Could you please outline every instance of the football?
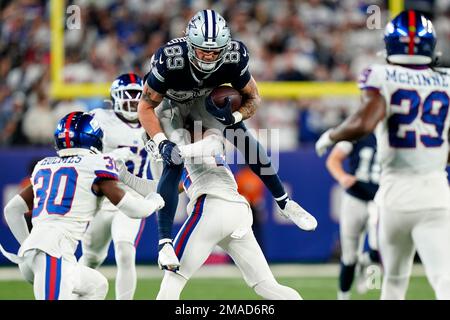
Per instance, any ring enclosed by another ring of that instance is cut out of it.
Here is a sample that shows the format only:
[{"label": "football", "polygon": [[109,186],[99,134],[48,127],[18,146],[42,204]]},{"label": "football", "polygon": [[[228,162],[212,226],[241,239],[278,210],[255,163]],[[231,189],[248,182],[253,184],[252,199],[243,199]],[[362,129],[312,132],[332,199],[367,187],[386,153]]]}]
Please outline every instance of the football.
[{"label": "football", "polygon": [[242,100],[242,96],[240,94],[237,90],[230,86],[223,85],[213,89],[210,94],[211,97],[216,106],[220,108],[224,106],[225,104],[225,98],[228,97],[231,99],[231,108],[232,112],[233,112],[239,109],[241,105]]}]

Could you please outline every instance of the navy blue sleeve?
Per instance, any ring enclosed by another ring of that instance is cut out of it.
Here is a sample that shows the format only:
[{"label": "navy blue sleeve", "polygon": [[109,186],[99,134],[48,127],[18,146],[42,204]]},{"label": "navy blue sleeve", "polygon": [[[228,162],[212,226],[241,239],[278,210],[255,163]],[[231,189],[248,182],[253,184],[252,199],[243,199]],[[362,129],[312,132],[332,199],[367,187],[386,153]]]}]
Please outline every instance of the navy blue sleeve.
[{"label": "navy blue sleeve", "polygon": [[231,49],[230,56],[231,63],[236,63],[235,74],[231,83],[233,87],[239,90],[243,88],[249,81],[251,77],[251,74],[249,70],[249,53],[247,48],[242,42],[238,41],[233,41],[231,45]]},{"label": "navy blue sleeve", "polygon": [[151,69],[147,76],[146,81],[147,85],[159,93],[165,94],[167,90],[167,82],[166,77],[167,79],[166,57],[164,53],[163,46],[157,50],[157,51],[152,58]]}]

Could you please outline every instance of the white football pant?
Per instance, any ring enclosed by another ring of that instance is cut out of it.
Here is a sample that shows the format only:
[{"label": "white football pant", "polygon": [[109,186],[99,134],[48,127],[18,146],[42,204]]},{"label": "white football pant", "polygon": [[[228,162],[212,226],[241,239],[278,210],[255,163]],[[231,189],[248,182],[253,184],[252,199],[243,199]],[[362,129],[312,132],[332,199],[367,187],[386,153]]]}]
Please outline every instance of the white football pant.
[{"label": "white football pant", "polygon": [[203,195],[198,198],[193,211],[180,230],[174,242],[174,249],[180,261],[180,268],[177,274],[166,270],[157,299],[179,299],[181,291],[186,283],[191,277],[204,263],[217,244],[234,260],[241,272],[247,285],[254,289],[256,293],[267,299],[301,299],[300,295],[294,290],[277,283],[270,269],[262,251],[255,238],[251,229],[252,215],[248,204],[241,202],[232,202],[210,195]]}]

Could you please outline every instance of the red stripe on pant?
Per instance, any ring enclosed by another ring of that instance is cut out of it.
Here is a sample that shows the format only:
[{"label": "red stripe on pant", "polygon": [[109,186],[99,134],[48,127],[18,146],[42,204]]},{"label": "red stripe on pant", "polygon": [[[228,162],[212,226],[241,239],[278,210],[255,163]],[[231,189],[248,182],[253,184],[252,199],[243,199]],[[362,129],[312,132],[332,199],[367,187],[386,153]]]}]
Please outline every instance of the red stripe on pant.
[{"label": "red stripe on pant", "polygon": [[201,205],[205,198],[206,197],[203,196],[199,197],[195,206],[193,216],[189,217],[192,218],[187,226],[183,232],[183,233],[177,246],[176,247],[175,254],[178,256],[180,252],[186,237],[189,233],[192,227],[196,222],[199,218],[199,216]]},{"label": "red stripe on pant", "polygon": [[56,298],[56,290],[57,264],[57,258],[53,257],[50,257],[50,274],[49,293],[48,300],[55,300]]}]

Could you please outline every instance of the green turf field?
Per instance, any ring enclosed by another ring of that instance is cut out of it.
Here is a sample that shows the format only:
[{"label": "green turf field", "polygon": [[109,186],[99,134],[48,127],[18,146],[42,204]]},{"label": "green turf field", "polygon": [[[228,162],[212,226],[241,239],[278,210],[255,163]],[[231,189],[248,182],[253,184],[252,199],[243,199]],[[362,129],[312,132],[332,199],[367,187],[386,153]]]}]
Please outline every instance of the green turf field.
[{"label": "green turf field", "polygon": [[[193,279],[188,283],[183,292],[181,298],[184,299],[204,299],[208,300],[223,299],[247,299],[251,300],[260,298],[249,288],[248,288],[243,280],[238,278],[218,278],[214,279]],[[279,277],[278,279],[281,284],[290,286],[298,290],[304,299],[336,299],[336,293],[337,279],[333,277],[298,277],[294,278],[286,277]],[[24,281],[0,281],[0,299],[33,299],[32,286]],[[407,299],[434,299],[434,295],[430,286],[425,277],[421,276],[411,278]],[[135,297],[135,299],[155,299],[160,283],[160,279],[139,279]],[[355,292],[353,294],[353,299],[379,299],[380,290],[371,290],[366,294],[360,295]],[[114,281],[110,281],[110,287],[107,299],[114,299]]]}]

